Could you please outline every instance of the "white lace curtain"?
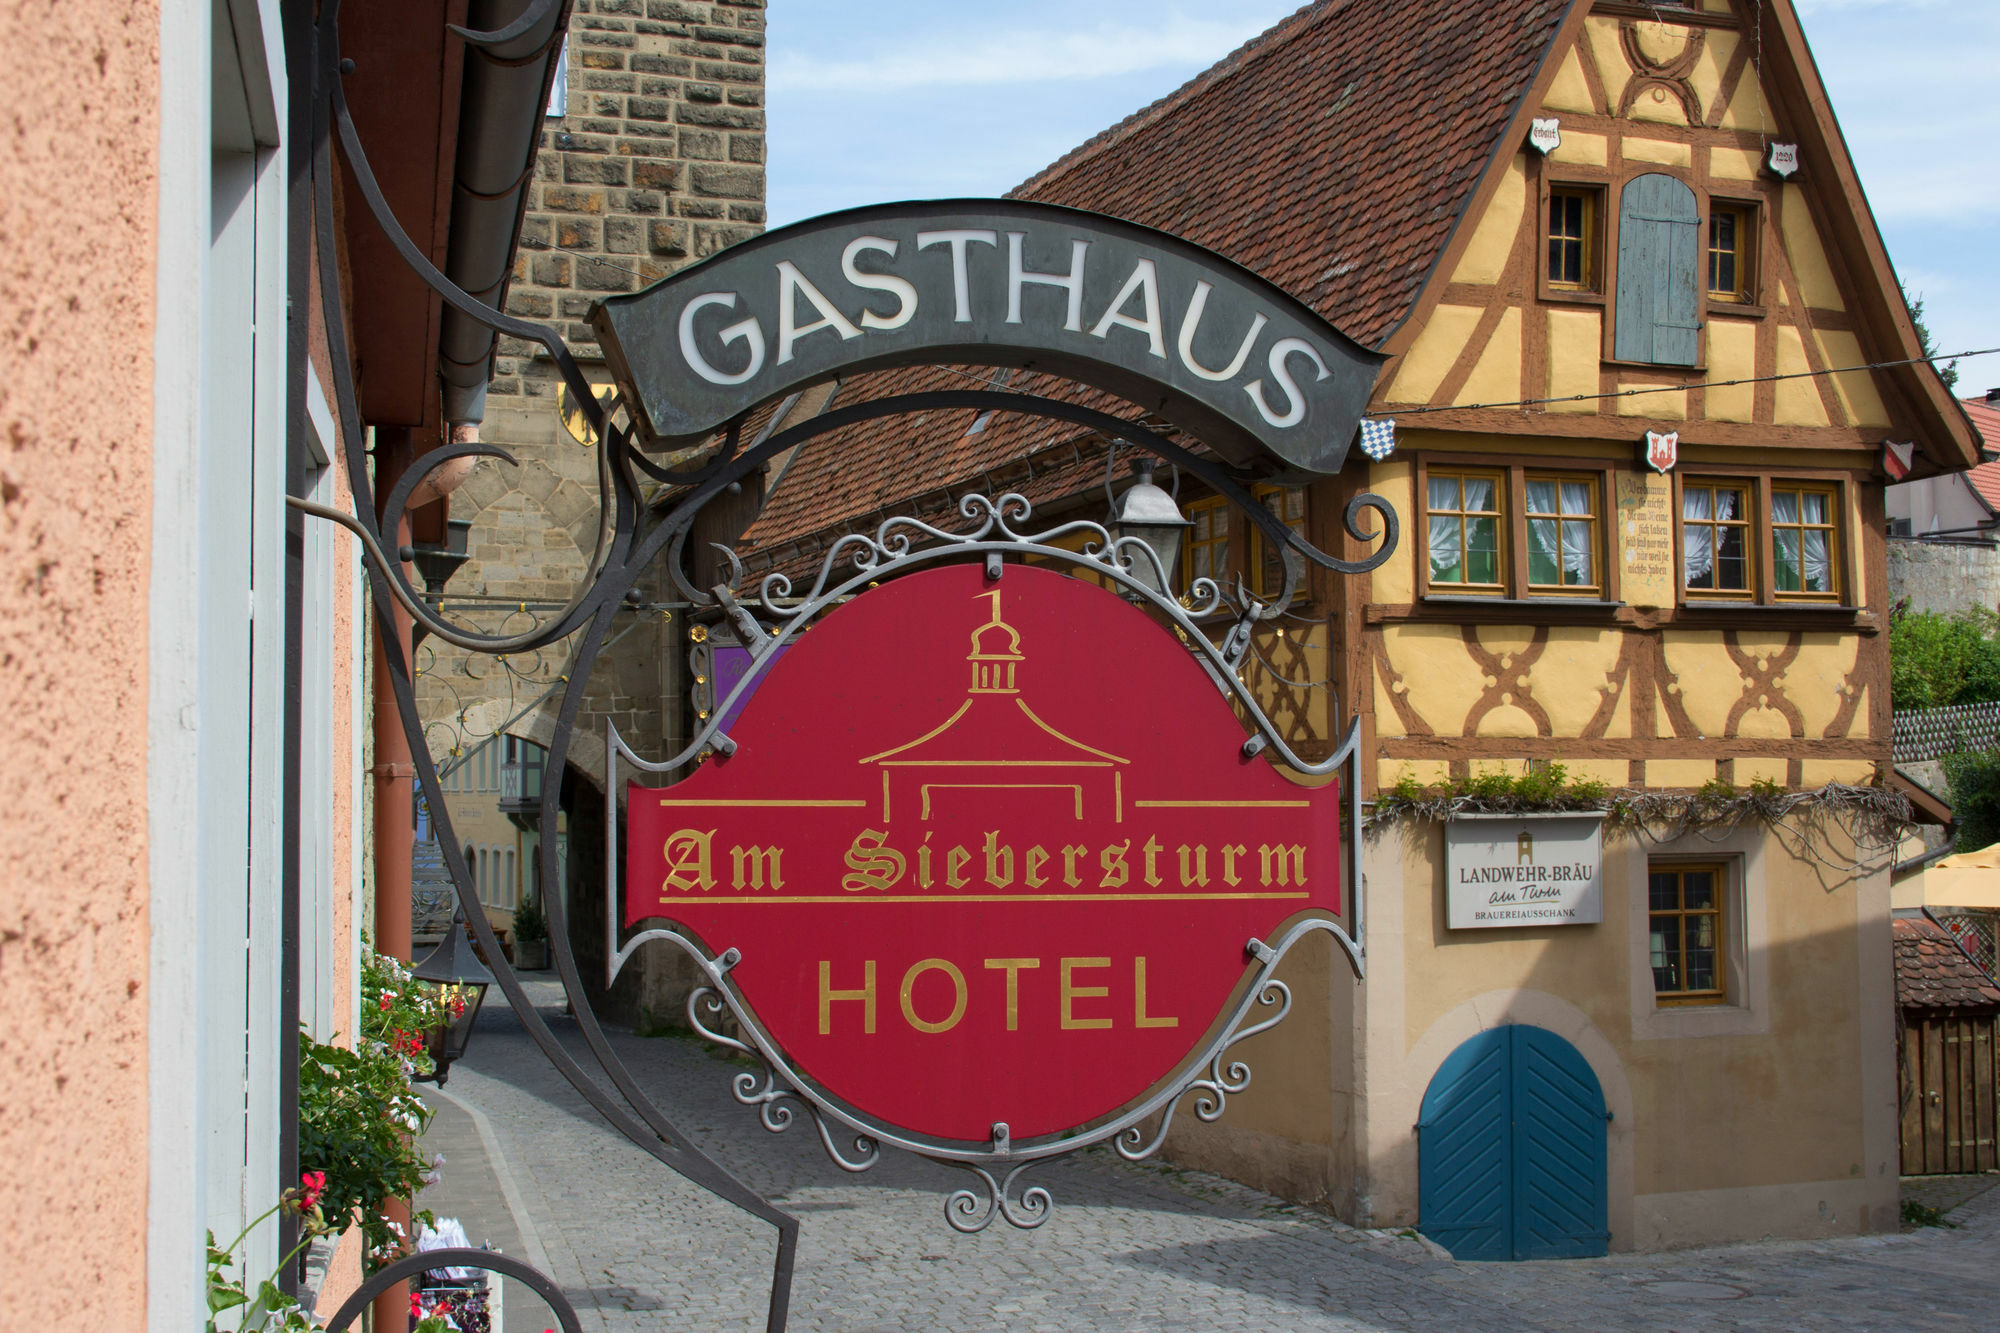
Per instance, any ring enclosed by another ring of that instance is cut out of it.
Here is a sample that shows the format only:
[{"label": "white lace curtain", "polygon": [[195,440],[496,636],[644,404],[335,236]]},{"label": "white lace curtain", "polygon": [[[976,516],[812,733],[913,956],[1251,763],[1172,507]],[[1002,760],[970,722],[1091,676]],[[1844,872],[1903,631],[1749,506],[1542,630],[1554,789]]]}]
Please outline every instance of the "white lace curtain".
[{"label": "white lace curtain", "polygon": [[1735,492],[1689,487],[1683,493],[1685,523],[1683,529],[1685,587],[1703,587],[1714,565],[1714,529],[1706,523],[1737,519],[1738,496]]},{"label": "white lace curtain", "polygon": [[[1773,524],[1776,529],[1778,571],[1782,587],[1795,570],[1799,580],[1798,586],[1787,591],[1827,592],[1832,590],[1830,529],[1811,527],[1828,523],[1828,497],[1821,493],[1774,490],[1772,497]],[[1807,525],[1788,531],[1783,525]]]},{"label": "white lace curtain", "polygon": [[[1588,482],[1531,481],[1527,482],[1528,513],[1536,516],[1529,521],[1530,554],[1538,568],[1561,568],[1560,584],[1593,584],[1593,546],[1590,521],[1592,491]],[[1561,518],[1539,516],[1560,514]]]}]

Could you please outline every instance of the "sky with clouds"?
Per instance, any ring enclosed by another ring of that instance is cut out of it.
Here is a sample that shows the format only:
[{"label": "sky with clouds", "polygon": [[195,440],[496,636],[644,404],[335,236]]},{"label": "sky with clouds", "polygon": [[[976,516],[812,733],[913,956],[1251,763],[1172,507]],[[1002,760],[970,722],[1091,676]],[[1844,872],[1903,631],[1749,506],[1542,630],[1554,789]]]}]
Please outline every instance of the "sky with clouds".
[{"label": "sky with clouds", "polygon": [[[999,195],[1093,135],[1170,91],[1297,7],[1291,0],[1234,0],[1210,6],[1153,0],[1007,0],[769,0],[769,206],[772,226],[840,208],[899,199]],[[2000,141],[2000,99],[1987,90],[2000,37],[2000,4],[1990,0],[1797,0],[1811,44],[1899,276],[1923,301],[1938,348],[1945,351],[2000,345],[2000,171],[1982,147]],[[1959,393],[2000,386],[2000,354],[1963,365]]]}]

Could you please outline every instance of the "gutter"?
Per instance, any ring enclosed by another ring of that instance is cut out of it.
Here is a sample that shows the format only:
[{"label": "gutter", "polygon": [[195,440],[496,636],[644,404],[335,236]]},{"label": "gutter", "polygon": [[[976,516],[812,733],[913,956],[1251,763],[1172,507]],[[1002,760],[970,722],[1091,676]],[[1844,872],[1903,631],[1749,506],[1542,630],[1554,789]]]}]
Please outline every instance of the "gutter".
[{"label": "gutter", "polygon": [[[466,41],[445,274],[461,288],[494,308],[504,308],[550,89],[562,57],[569,13],[569,0],[471,0],[465,28],[453,28]],[[497,338],[493,330],[446,306],[438,339],[444,422],[455,427],[482,422]]]},{"label": "gutter", "polygon": [[1940,847],[1913,858],[1895,864],[1891,872],[1892,878],[1921,870],[1955,852],[1956,823],[1946,826],[1946,840]]}]

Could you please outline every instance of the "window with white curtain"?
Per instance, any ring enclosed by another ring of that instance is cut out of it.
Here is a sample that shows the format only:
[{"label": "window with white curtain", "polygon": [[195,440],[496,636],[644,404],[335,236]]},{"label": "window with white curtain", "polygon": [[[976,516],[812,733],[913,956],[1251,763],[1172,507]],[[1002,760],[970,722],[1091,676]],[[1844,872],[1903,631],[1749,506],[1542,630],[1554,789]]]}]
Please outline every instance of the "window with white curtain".
[{"label": "window with white curtain", "polygon": [[1711,478],[1689,476],[1681,482],[1681,545],[1684,587],[1690,601],[1723,599],[1770,604],[1791,601],[1839,602],[1842,595],[1841,559],[1842,493],[1838,482],[1750,476]]},{"label": "window with white curtain", "polygon": [[1528,585],[1535,592],[1600,593],[1601,587],[1598,479],[1583,475],[1528,475],[1524,489],[1528,546]]},{"label": "window with white curtain", "polygon": [[1682,547],[1685,587],[1690,594],[1744,598],[1753,593],[1749,492],[1744,484],[1689,478],[1682,487]]},{"label": "window with white curtain", "polygon": [[1774,592],[1778,598],[1831,599],[1838,596],[1835,578],[1837,531],[1835,517],[1837,496],[1832,486],[1773,484],[1771,494]]}]

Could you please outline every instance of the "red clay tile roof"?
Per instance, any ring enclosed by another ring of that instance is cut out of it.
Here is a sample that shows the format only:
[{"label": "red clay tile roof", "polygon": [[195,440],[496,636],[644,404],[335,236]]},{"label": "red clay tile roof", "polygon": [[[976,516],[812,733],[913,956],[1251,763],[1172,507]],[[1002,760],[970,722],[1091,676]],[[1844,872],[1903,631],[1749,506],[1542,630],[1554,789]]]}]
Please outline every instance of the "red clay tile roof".
[{"label": "red clay tile roof", "polygon": [[[2000,409],[1988,404],[1983,396],[1960,400],[1982,440],[1982,448],[2000,452]],[[2000,515],[2000,461],[1976,465],[1964,473],[1967,484],[1992,512]]]},{"label": "red clay tile roof", "polygon": [[1949,932],[1927,917],[1898,917],[1893,920],[1897,997],[1898,1005],[1905,1008],[2000,1008],[2000,989],[1960,947]]},{"label": "red clay tile roof", "polygon": [[[1377,346],[1408,316],[1521,99],[1550,48],[1571,0],[1321,0],[1302,9],[1169,95],[1098,135],[1011,192],[1011,197],[1085,208],[1166,230],[1213,249],[1288,289],[1361,343]],[[766,547],[858,522],[874,508],[1017,461],[1073,427],[1028,417],[998,417],[978,436],[965,435],[975,413],[959,412],[880,421],[818,438],[804,447],[748,536]],[[917,368],[865,376],[842,386],[837,402],[993,380],[989,368]],[[1112,396],[1044,376],[1017,375],[1008,389],[1066,397],[1127,417],[1137,411]]]},{"label": "red clay tile roof", "polygon": [[1009,196],[1085,208],[1159,228],[1215,250],[1289,290],[1362,344],[1379,346],[1409,312],[1561,25],[1569,0],[1330,0],[1304,8],[1169,95],[1087,142],[1012,192]]},{"label": "red clay tile roof", "polygon": [[1988,402],[1984,396],[1959,400],[1982,438],[1986,449],[2000,451],[2000,407]]}]

